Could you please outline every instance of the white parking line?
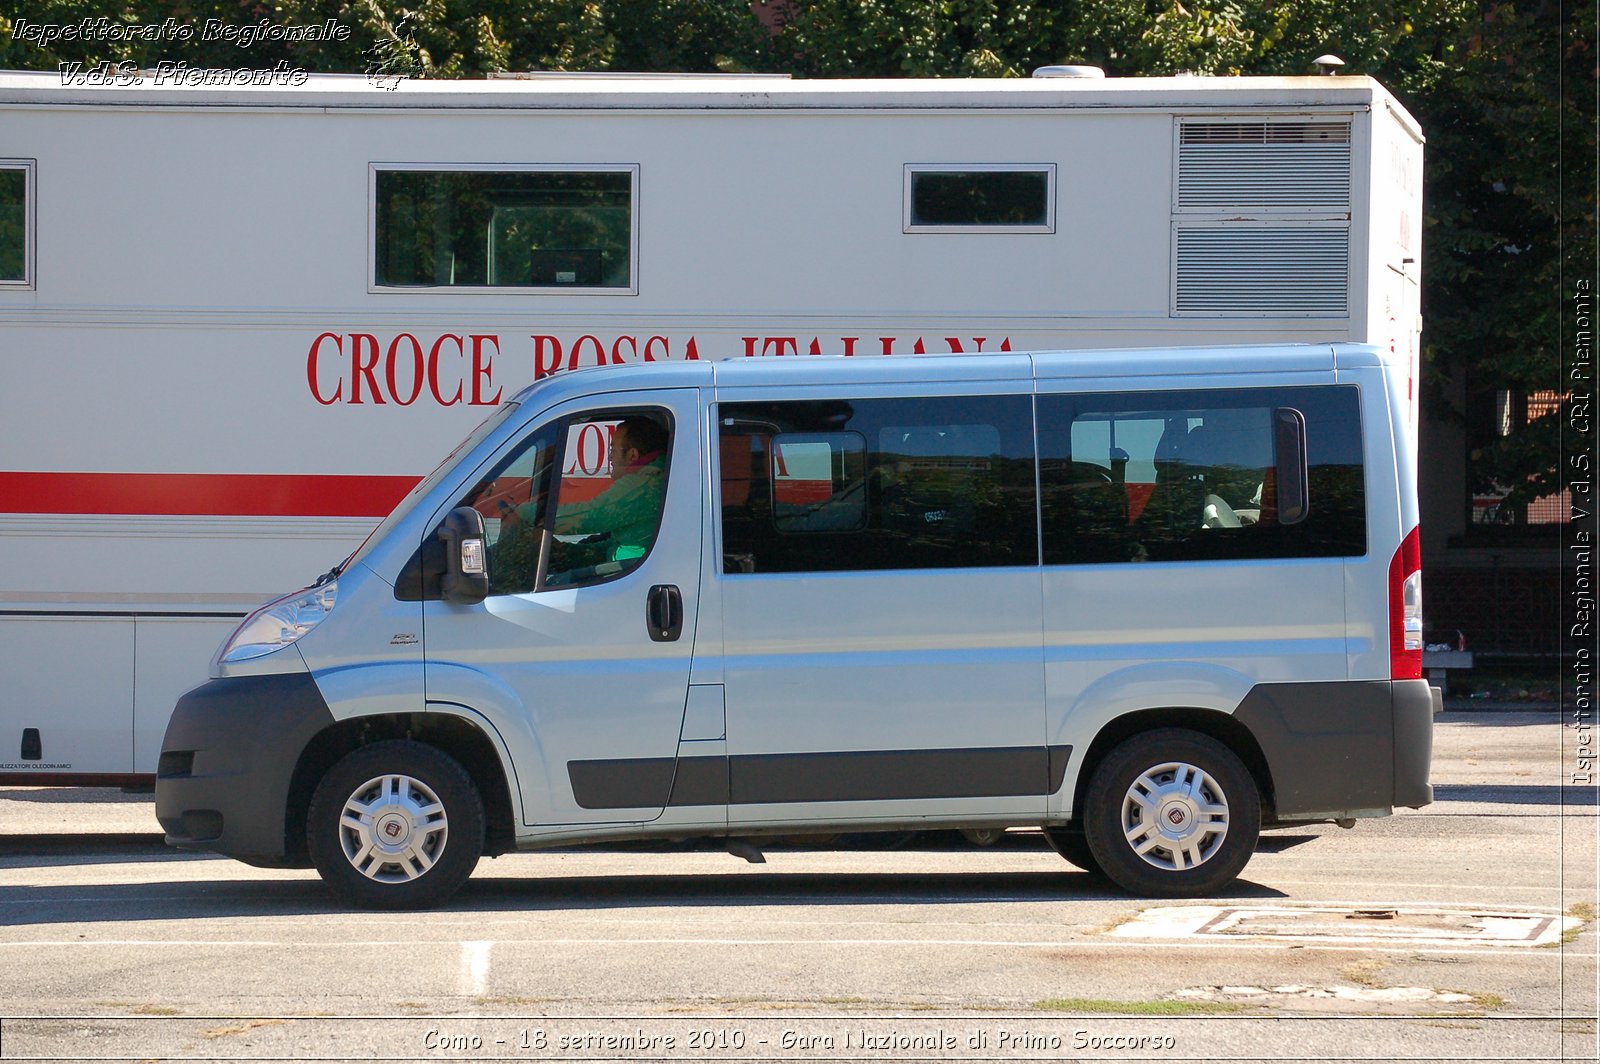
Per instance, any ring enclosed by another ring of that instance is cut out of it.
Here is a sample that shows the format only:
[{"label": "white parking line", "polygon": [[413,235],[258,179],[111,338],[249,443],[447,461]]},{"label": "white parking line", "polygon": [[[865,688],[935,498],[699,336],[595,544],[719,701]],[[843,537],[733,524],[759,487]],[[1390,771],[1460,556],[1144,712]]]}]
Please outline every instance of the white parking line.
[{"label": "white parking line", "polygon": [[460,993],[464,996],[479,997],[485,995],[490,964],[490,952],[494,944],[492,941],[469,941],[462,943]]}]

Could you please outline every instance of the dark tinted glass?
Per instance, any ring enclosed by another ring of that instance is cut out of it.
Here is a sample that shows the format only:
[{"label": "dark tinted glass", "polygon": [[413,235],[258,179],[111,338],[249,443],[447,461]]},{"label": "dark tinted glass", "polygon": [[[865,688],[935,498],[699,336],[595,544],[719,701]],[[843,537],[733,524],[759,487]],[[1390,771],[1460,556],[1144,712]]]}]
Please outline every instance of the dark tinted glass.
[{"label": "dark tinted glass", "polygon": [[632,175],[628,172],[498,172],[380,171],[376,176],[377,284],[396,286],[630,287],[630,281]]},{"label": "dark tinted glass", "polygon": [[[1045,564],[1364,555],[1366,547],[1359,399],[1356,388],[1330,388],[1048,396],[1039,398],[1041,503]],[[1297,410],[1304,417],[1309,506],[1303,519],[1291,524],[1279,520],[1279,471],[1274,429],[1277,409]]]},{"label": "dark tinted glass", "polygon": [[26,192],[26,171],[19,168],[0,168],[0,281],[26,281],[26,223],[27,215]]},{"label": "dark tinted glass", "polygon": [[1048,171],[913,171],[911,175],[911,224],[917,226],[1042,226],[1048,224]]},{"label": "dark tinted glass", "polygon": [[844,400],[722,405],[719,411],[723,550],[726,572],[750,573],[1012,566],[1037,564],[1037,520],[1030,403],[1026,396]]}]

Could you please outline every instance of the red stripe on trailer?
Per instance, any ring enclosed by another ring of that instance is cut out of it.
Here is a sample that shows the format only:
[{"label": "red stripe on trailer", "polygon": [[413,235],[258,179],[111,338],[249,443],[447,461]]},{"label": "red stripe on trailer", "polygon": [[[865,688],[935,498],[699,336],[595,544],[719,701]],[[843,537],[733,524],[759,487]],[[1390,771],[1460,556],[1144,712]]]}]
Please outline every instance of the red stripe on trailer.
[{"label": "red stripe on trailer", "polygon": [[37,472],[0,472],[0,512],[14,514],[221,516],[383,517],[389,512],[421,478],[411,476]]}]

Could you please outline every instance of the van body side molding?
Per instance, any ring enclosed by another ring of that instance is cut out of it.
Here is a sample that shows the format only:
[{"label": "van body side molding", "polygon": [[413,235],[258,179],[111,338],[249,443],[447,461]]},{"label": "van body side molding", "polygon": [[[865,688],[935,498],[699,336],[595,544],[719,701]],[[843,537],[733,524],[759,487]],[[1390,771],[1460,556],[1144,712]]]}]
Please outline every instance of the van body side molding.
[{"label": "van body side molding", "polygon": [[568,770],[578,805],[587,809],[642,808],[663,806],[732,804],[737,805],[991,797],[1045,796],[1060,789],[1073,748],[1064,745],[1047,747],[800,753],[794,754],[569,761]]}]

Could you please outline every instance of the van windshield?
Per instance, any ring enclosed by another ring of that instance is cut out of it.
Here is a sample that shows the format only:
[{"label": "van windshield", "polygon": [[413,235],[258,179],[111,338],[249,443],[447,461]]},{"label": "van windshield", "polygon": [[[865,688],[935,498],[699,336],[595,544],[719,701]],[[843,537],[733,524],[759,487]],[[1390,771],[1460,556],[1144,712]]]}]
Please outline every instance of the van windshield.
[{"label": "van windshield", "polygon": [[518,402],[507,402],[496,409],[446,456],[440,463],[409,492],[386,518],[379,524],[342,567],[341,571],[362,561],[373,546],[382,540],[390,530],[408,516],[421,498],[425,497],[455,464],[458,457],[470,452],[512,416],[519,406]]}]

